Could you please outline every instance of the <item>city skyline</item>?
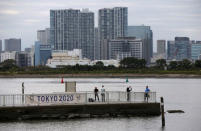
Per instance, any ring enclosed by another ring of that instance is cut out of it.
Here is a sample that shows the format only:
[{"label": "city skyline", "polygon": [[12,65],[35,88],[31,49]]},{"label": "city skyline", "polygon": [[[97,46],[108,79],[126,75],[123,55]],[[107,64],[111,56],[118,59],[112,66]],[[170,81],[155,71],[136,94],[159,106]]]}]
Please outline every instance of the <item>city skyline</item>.
[{"label": "city skyline", "polygon": [[84,0],[86,1],[76,0],[71,2],[62,0],[57,1],[49,0],[37,0],[33,1],[29,0],[23,0],[19,1],[15,0],[5,1],[7,0],[1,0],[0,5],[0,22],[1,20],[0,29],[0,39],[4,40],[10,38],[22,38],[22,49],[29,47],[34,44],[34,41],[36,41],[37,31],[42,29],[49,28],[49,17],[50,9],[67,9],[71,8],[76,9],[88,8],[95,13],[95,25],[97,28],[98,22],[98,10],[102,8],[110,8],[117,7],[121,6],[128,7],[128,25],[141,25],[143,24],[151,27],[153,31],[153,40],[154,51],[156,51],[156,40],[161,39],[170,40],[174,40],[174,37],[178,36],[181,37],[190,37],[191,40],[201,40],[201,4],[200,0],[170,0],[166,1],[154,0],[147,1],[143,0],[139,1],[121,0]]}]

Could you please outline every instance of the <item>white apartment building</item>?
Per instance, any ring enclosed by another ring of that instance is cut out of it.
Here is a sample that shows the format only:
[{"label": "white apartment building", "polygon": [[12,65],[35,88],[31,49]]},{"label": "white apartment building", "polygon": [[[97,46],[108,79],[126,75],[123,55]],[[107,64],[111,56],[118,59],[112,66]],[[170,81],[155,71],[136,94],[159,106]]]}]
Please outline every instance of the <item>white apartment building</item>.
[{"label": "white apartment building", "polygon": [[2,52],[1,55],[1,62],[5,61],[6,60],[11,59],[15,60],[16,51],[11,51],[13,52]]}]

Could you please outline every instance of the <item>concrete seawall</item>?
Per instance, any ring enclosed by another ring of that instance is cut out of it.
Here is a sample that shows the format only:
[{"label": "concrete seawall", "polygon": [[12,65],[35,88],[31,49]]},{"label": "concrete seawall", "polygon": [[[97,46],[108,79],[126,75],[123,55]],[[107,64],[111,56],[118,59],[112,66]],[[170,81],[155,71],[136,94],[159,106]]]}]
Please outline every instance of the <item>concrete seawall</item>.
[{"label": "concrete seawall", "polygon": [[92,103],[90,104],[75,104],[61,105],[41,106],[36,106],[6,107],[0,107],[0,121],[9,121],[24,120],[28,120],[39,119],[37,120],[46,119],[67,119],[71,118],[100,117],[106,117],[127,116],[155,116],[160,115],[160,103],[106,103]]}]

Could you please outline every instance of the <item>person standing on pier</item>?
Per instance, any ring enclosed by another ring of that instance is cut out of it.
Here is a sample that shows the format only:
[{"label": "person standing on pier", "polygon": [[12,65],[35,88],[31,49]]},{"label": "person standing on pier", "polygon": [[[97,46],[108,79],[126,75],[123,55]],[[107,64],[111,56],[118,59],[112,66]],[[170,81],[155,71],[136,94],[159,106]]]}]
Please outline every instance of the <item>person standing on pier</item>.
[{"label": "person standing on pier", "polygon": [[105,92],[104,85],[102,85],[101,92],[102,102],[105,102]]},{"label": "person standing on pier", "polygon": [[145,99],[143,100],[148,102],[149,95],[150,89],[149,90],[148,86],[146,86],[144,98]]},{"label": "person standing on pier", "polygon": [[99,102],[99,98],[98,91],[99,91],[96,86],[94,90],[95,96],[95,102],[97,97],[98,99]]},{"label": "person standing on pier", "polygon": [[130,97],[132,89],[130,85],[128,88],[127,86],[127,101],[128,101],[132,100],[130,99],[131,95]]}]

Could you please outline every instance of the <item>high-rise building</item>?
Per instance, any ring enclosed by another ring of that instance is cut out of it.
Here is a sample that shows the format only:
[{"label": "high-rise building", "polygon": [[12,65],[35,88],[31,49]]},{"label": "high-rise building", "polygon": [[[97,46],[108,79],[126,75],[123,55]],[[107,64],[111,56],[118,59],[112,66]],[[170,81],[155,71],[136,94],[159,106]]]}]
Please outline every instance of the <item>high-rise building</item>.
[{"label": "high-rise building", "polygon": [[123,37],[127,35],[128,17],[128,8],[126,7],[115,7],[113,8],[104,8],[99,10],[98,15],[98,25],[99,37],[100,51],[100,55],[101,59],[108,59],[108,47],[106,46],[108,41],[108,40],[117,38],[118,37]]},{"label": "high-rise building", "polygon": [[176,51],[175,49],[176,60],[190,59],[191,57],[191,48],[190,41],[188,37],[175,37],[175,45]]},{"label": "high-rise building", "polygon": [[65,9],[63,10],[50,10],[50,31],[51,43],[54,48],[54,50],[72,50],[76,48],[80,48],[79,41],[80,40],[79,33],[79,16],[80,10],[70,9]]},{"label": "high-rise building", "polygon": [[83,11],[79,13],[79,26],[80,38],[79,43],[80,41],[80,49],[82,49],[82,57],[84,58],[88,58],[92,60],[94,60],[94,13],[89,11],[88,9],[83,9],[85,10],[81,10]]},{"label": "high-rise building", "polygon": [[34,51],[35,49],[35,54],[34,65],[37,66],[42,65],[46,65],[47,61],[51,56],[51,51],[52,53],[51,46],[52,45],[44,45],[37,41],[35,43]]},{"label": "high-rise building", "polygon": [[166,41],[164,40],[157,40],[157,54],[165,54],[166,52]]},{"label": "high-rise building", "polygon": [[18,39],[13,38],[9,39],[5,39],[5,51],[19,51],[20,53],[21,49],[21,39]]},{"label": "high-rise building", "polygon": [[0,40],[0,61],[1,63],[1,58],[2,46],[2,40]]},{"label": "high-rise building", "polygon": [[198,60],[201,54],[201,41],[197,41],[191,45],[191,59],[194,60]]},{"label": "high-rise building", "polygon": [[170,60],[176,59],[176,53],[175,50],[176,52],[175,47],[175,41],[172,41],[168,40],[167,43],[167,59]]},{"label": "high-rise building", "polygon": [[98,28],[95,28],[94,31],[94,59],[96,60],[100,60],[100,46],[99,39]]},{"label": "high-rise building", "polygon": [[164,40],[157,40],[157,56],[155,56],[159,59],[166,59],[166,41]]},{"label": "high-rise building", "polygon": [[127,36],[128,20],[128,8],[126,7],[115,7],[113,8],[114,16],[114,38]]},{"label": "high-rise building", "polygon": [[146,26],[142,25],[143,26],[128,26],[128,36],[131,37],[135,37],[139,39],[142,39],[143,43],[142,48],[142,54],[143,60],[144,58],[147,62],[147,64],[149,64],[151,60],[151,58],[153,55],[153,34],[150,26]]},{"label": "high-rise building", "polygon": [[171,60],[177,60],[179,61],[185,59],[191,59],[191,43],[188,37],[175,37],[175,41],[168,41],[168,59]]},{"label": "high-rise building", "polygon": [[0,40],[0,54],[2,51],[2,40]]},{"label": "high-rise building", "polygon": [[82,49],[83,58],[84,57],[86,57],[90,59],[94,59],[94,13],[87,10],[86,9],[81,12],[79,11],[81,10],[70,9],[67,9],[63,10],[50,10],[50,29],[51,45],[53,46],[54,50],[65,50]]},{"label": "high-rise building", "polygon": [[115,39],[109,40],[108,44],[109,50],[108,48],[109,55],[109,59],[113,59],[122,60],[123,58],[130,57],[134,57],[140,59],[142,59],[142,40],[140,39],[135,39],[135,37],[120,37]]},{"label": "high-rise building", "polygon": [[50,28],[46,28],[45,30],[38,30],[37,33],[37,42],[38,40],[41,44],[46,45],[50,44]]}]

